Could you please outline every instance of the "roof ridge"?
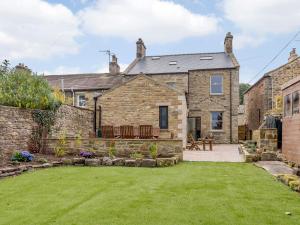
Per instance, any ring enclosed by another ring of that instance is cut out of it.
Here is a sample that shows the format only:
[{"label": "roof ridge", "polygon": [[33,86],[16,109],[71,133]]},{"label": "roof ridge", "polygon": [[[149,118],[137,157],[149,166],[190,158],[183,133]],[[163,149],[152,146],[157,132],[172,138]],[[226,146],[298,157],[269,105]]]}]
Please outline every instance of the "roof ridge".
[{"label": "roof ridge", "polygon": [[41,75],[39,76],[46,77],[54,77],[58,76],[56,77],[61,76],[80,76],[84,75],[82,76],[95,75],[110,75],[110,73],[80,73],[76,74],[59,74],[45,75]]},{"label": "roof ridge", "polygon": [[184,53],[172,54],[158,55],[154,55],[144,56],[147,57],[158,57],[171,56],[175,56],[188,55],[192,55],[207,54],[222,54],[224,53],[225,55],[225,52],[203,52],[201,53]]}]

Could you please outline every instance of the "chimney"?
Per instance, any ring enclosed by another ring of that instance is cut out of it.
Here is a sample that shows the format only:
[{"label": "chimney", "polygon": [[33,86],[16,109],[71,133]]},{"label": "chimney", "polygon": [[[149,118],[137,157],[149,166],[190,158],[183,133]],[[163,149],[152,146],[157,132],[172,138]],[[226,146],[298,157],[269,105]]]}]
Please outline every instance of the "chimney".
[{"label": "chimney", "polygon": [[224,49],[225,53],[230,54],[234,51],[232,49],[232,45],[233,35],[230,33],[232,32],[228,32],[226,35],[224,42]]},{"label": "chimney", "polygon": [[290,51],[290,55],[288,59],[288,62],[290,62],[296,59],[298,56],[296,52],[296,48],[293,48],[291,52]]},{"label": "chimney", "polygon": [[136,43],[137,50],[136,55],[136,57],[140,59],[141,58],[143,58],[146,54],[146,48],[142,39],[140,37]]},{"label": "chimney", "polygon": [[109,64],[109,73],[113,75],[116,75],[120,73],[120,65],[119,67],[117,60],[117,58],[113,53],[112,58],[112,59],[110,63]]},{"label": "chimney", "polygon": [[31,73],[32,72],[27,66],[22,63],[20,63],[16,66],[15,67],[16,70],[21,70]]}]

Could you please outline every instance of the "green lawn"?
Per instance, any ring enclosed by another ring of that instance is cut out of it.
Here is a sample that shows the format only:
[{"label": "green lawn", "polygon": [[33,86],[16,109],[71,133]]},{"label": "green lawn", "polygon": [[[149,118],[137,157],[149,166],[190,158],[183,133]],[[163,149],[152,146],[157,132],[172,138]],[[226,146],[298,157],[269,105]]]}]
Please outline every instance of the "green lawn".
[{"label": "green lawn", "polygon": [[[124,224],[136,225],[148,224],[179,225],[186,224],[225,225],[277,225],[293,225],[300,224],[300,196],[282,184],[276,181],[264,171],[250,164],[234,163],[183,163],[175,167],[150,169],[146,168],[100,167],[96,168],[76,167],[52,168],[25,174],[17,177],[0,180],[0,224],[17,225],[30,225],[59,224],[70,225],[74,224],[87,225],[103,225]],[[284,215],[287,211],[292,212],[292,216]]]}]

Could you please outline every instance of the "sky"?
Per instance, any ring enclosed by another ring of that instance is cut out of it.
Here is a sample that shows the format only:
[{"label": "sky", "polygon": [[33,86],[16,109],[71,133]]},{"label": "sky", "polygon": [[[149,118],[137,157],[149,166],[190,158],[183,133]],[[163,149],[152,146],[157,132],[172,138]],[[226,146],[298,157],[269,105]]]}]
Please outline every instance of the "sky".
[{"label": "sky", "polygon": [[295,35],[300,29],[300,0],[153,0],[0,0],[0,60],[8,59],[12,66],[22,62],[35,72],[42,74],[59,74],[99,72],[108,72],[108,56],[101,50],[109,50],[117,55],[119,64],[123,70],[134,60],[136,51],[135,43],[138,38],[142,38],[147,48],[147,55],[173,54],[223,51],[223,45],[225,34],[230,31],[233,35],[233,50],[240,64],[240,82],[248,82],[253,83],[257,80],[266,72],[287,62],[289,54],[292,48],[297,48],[300,54],[300,35],[298,35],[266,69],[260,73],[262,69]]}]

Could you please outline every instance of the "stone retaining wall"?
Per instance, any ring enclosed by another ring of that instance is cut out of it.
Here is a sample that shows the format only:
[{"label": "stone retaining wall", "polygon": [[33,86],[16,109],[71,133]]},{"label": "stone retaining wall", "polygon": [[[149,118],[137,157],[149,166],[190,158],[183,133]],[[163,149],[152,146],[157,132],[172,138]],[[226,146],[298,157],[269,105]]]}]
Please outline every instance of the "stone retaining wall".
[{"label": "stone retaining wall", "polygon": [[[33,110],[29,109],[23,109],[14,107],[0,106],[0,166],[10,157],[13,152],[17,150],[27,150],[27,144],[31,135],[33,127],[37,124],[33,121],[32,114]],[[93,111],[82,109],[66,105],[62,105],[59,109],[56,114],[56,119],[54,127],[53,126],[51,137],[58,137],[61,132],[65,132],[69,136],[74,136],[76,132],[81,131],[83,137],[88,137],[89,133],[93,131]]]},{"label": "stone retaining wall", "polygon": [[275,128],[263,128],[259,129],[259,136],[257,142],[257,147],[264,151],[276,151],[278,150],[277,145],[278,140],[277,135],[277,129]]},{"label": "stone retaining wall", "polygon": [[[94,152],[97,156],[101,157],[108,156],[110,146],[114,143],[116,151],[116,157],[122,157],[129,158],[131,153],[138,152],[143,154],[145,158],[149,158],[149,146],[152,144],[157,144],[158,150],[158,157],[165,158],[177,156],[182,160],[183,147],[182,146],[182,140],[176,139],[105,139],[99,138],[81,139],[79,146],[75,138],[67,138],[66,141],[66,147],[65,145],[66,154],[73,155],[78,155],[82,151],[87,151]],[[48,139],[49,150],[53,152],[58,143],[59,139]]]}]

